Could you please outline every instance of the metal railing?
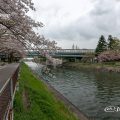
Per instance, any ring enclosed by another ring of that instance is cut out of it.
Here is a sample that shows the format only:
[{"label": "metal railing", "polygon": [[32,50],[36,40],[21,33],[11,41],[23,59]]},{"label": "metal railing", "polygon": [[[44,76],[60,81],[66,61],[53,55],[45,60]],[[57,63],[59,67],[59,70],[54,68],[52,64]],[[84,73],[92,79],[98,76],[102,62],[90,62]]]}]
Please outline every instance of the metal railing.
[{"label": "metal railing", "polygon": [[[95,49],[60,49],[58,50],[44,50],[44,52],[50,54],[48,55],[55,56],[60,55],[63,54],[61,55],[68,54],[94,54],[95,53]],[[32,51],[28,53],[27,56],[32,56],[30,57],[37,56],[41,56],[41,54],[37,51]]]},{"label": "metal railing", "polygon": [[13,120],[13,102],[15,93],[15,89],[17,81],[19,69],[19,66],[18,66],[14,73],[12,75],[6,82],[0,91],[0,120]]}]

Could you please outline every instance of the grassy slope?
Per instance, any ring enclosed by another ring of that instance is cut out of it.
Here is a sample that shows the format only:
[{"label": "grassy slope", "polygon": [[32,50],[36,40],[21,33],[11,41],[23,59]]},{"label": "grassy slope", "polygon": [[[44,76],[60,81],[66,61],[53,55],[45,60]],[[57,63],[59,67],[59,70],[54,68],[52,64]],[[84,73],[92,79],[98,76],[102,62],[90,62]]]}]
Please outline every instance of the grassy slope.
[{"label": "grassy slope", "polygon": [[63,103],[56,99],[52,93],[51,93],[43,82],[39,80],[32,74],[30,70],[27,66],[28,65],[22,64],[21,69],[19,81],[19,91],[16,92],[16,94],[14,104],[14,120],[76,120],[76,117],[72,114],[69,112],[68,108],[65,107]]}]

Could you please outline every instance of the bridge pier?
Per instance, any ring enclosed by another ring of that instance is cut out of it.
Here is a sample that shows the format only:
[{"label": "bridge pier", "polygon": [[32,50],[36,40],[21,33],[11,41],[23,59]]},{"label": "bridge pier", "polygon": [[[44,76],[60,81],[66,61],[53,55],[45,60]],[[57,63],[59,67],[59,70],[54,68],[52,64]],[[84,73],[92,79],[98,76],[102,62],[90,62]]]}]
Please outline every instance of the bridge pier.
[{"label": "bridge pier", "polygon": [[63,62],[81,62],[79,61],[83,58],[63,58]]}]

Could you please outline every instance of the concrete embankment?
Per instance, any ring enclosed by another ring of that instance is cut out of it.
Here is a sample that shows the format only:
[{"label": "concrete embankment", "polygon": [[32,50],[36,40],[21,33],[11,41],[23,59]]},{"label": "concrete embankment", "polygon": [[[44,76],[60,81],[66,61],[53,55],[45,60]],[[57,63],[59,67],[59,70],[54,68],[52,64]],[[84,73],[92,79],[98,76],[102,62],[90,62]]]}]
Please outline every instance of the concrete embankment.
[{"label": "concrete embankment", "polygon": [[107,72],[115,72],[120,73],[120,66],[114,66],[101,64],[94,63],[96,64],[82,63],[66,63],[62,66],[69,68],[78,69],[84,68],[82,69],[92,69],[96,71]]}]

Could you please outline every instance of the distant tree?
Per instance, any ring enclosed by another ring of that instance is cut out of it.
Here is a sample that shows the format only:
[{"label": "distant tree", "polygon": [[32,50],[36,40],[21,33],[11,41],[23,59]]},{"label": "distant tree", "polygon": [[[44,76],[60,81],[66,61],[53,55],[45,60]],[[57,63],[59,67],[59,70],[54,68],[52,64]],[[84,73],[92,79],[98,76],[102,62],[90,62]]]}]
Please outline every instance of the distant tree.
[{"label": "distant tree", "polygon": [[112,46],[112,49],[115,50],[120,50],[120,40],[116,37],[114,37],[114,42]]},{"label": "distant tree", "polygon": [[97,55],[106,50],[107,50],[107,43],[104,36],[102,34],[101,37],[100,37],[95,51],[96,52],[96,56]]},{"label": "distant tree", "polygon": [[113,35],[109,35],[108,38],[108,48],[109,50],[113,50],[113,46],[114,42],[115,42],[113,37],[111,36]]},{"label": "distant tree", "polygon": [[120,40],[116,37],[114,37],[113,40],[111,47],[110,51],[111,50],[120,50]]},{"label": "distant tree", "polygon": [[116,37],[112,37],[112,35],[109,35],[108,38],[108,49],[111,50],[120,50],[120,40]]},{"label": "distant tree", "polygon": [[102,41],[101,43],[101,37],[98,43],[98,45],[96,49],[96,52],[100,54],[96,54],[98,55],[98,61],[102,62],[113,61],[119,61],[120,59],[120,40],[116,37],[112,37],[112,35],[109,35],[108,37],[108,41],[106,49],[107,48],[108,48],[106,52],[103,48],[103,51],[100,49],[103,44],[101,46]]},{"label": "distant tree", "polygon": [[73,43],[72,48],[73,49],[75,49],[75,45]]},{"label": "distant tree", "polygon": [[78,49],[78,46],[76,44],[76,49]]},{"label": "distant tree", "polygon": [[[38,27],[40,28],[44,26],[43,23],[35,21],[30,17],[26,13],[30,10],[34,10],[35,12],[34,3],[33,4],[32,0],[0,0],[0,52],[5,52],[9,57],[11,62],[13,57],[14,56],[16,55],[12,52],[14,51],[18,54],[19,52],[20,56],[22,56],[26,54],[26,50],[29,51],[33,50],[32,51],[36,50],[40,52],[38,53],[45,53],[44,49],[54,50],[61,49],[55,45],[58,44],[54,41],[50,41],[49,39],[44,39],[46,38],[42,35],[40,35],[33,29]],[[51,60],[52,62],[52,58],[51,57],[46,55],[47,58],[48,56]]]}]

